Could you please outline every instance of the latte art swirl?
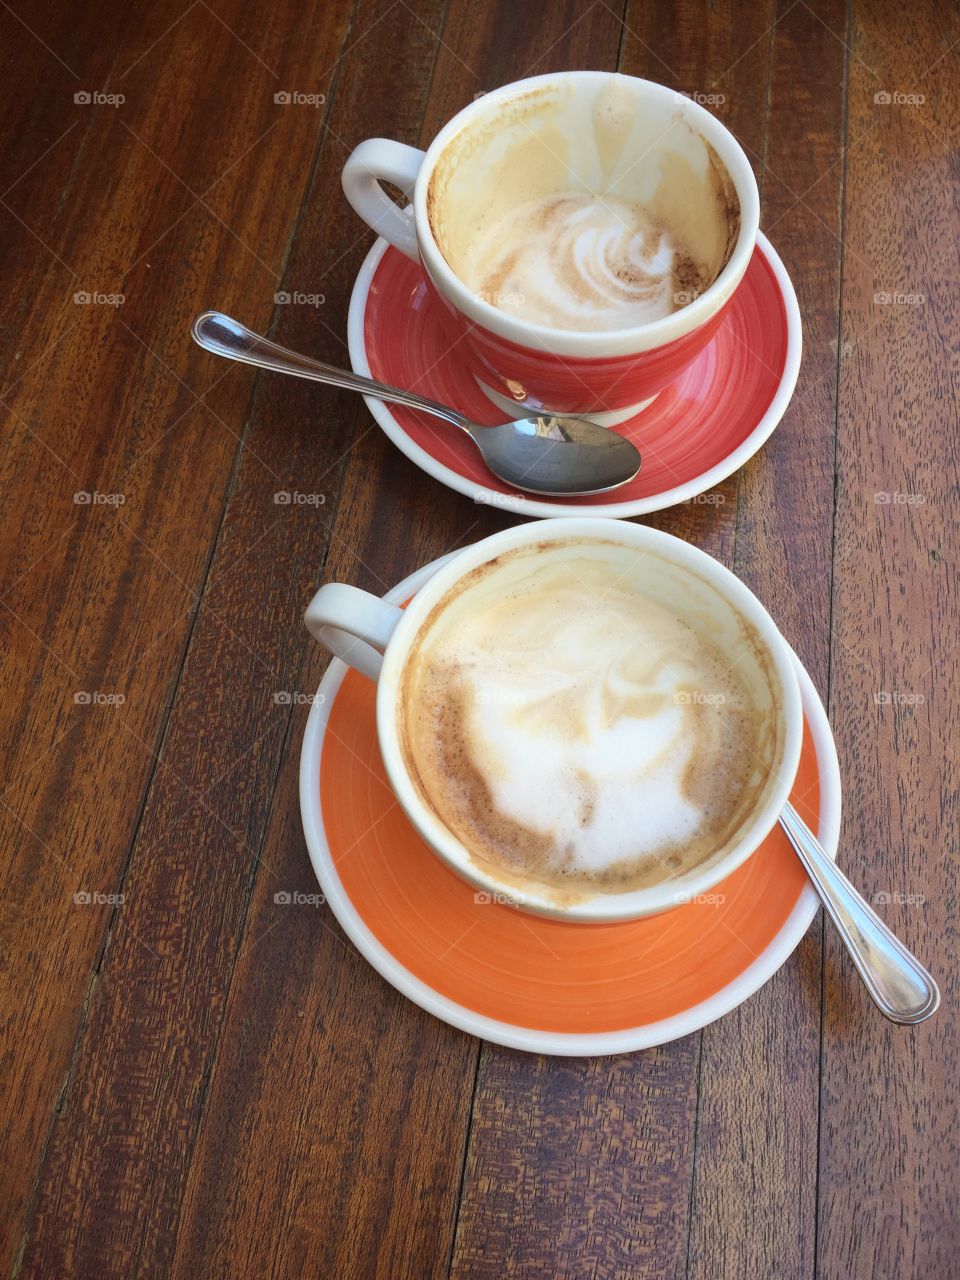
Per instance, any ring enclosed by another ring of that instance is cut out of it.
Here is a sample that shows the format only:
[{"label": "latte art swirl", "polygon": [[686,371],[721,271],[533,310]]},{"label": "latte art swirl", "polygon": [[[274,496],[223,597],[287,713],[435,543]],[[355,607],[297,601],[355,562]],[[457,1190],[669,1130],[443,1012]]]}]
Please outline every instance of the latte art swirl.
[{"label": "latte art swirl", "polygon": [[739,826],[766,772],[759,766],[764,722],[729,656],[671,611],[619,580],[621,573],[593,559],[554,556],[513,561],[507,590],[504,565],[489,568],[445,609],[441,603],[408,665],[404,683],[405,740],[410,772],[441,820],[474,856],[524,880],[618,891],[680,875],[718,850]]},{"label": "latte art swirl", "polygon": [[466,268],[466,280],[484,300],[527,321],[562,329],[605,330],[647,323],[671,314],[698,293],[705,283],[687,251],[638,204],[612,196],[598,197],[575,193],[528,201],[477,235]]}]

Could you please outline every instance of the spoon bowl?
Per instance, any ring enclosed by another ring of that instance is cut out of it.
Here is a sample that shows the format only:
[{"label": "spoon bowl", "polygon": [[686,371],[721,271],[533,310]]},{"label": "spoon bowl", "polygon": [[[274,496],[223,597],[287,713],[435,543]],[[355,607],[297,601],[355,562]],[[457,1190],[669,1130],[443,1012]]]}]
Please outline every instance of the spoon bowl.
[{"label": "spoon bowl", "polygon": [[618,487],[637,476],[641,465],[641,456],[630,442],[616,433],[588,420],[570,416],[541,414],[489,427],[471,426],[467,431],[478,447],[488,468],[493,474],[515,486],[537,494],[563,496],[595,494]]}]

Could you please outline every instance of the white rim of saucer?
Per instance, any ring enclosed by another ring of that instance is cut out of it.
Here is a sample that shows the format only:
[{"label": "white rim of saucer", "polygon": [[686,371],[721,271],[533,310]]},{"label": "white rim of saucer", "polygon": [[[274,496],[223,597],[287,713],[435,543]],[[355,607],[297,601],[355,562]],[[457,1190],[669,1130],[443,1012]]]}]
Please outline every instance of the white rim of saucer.
[{"label": "white rim of saucer", "polygon": [[[761,231],[756,242],[772,270],[784,305],[787,328],[787,346],[783,374],[767,410],[745,440],[717,464],[681,485],[646,497],[617,503],[580,503],[546,502],[531,495],[505,493],[472,481],[436,459],[410,437],[394,415],[390,405],[375,397],[363,395],[369,410],[391,441],[422,470],[452,489],[474,499],[517,514],[545,518],[564,515],[620,518],[646,514],[676,505],[705,492],[738,470],[760,449],[782,419],[795,389],[800,367],[802,347],[802,326],[796,293],[783,262]],[[385,239],[379,237],[363,262],[353,288],[348,315],[348,348],[353,372],[372,378],[364,337],[366,303],[375,272],[386,251],[391,247]]]},{"label": "white rim of saucer", "polygon": [[[559,1056],[601,1056],[658,1046],[701,1029],[735,1008],[761,988],[790,957],[816,915],[819,901],[811,885],[805,885],[793,910],[771,943],[741,974],[712,997],[668,1019],[618,1031],[590,1034],[543,1031],[489,1018],[441,994],[402,965],[372,932],[347,894],[336,871],[325,833],[319,791],[321,755],[330,712],[348,666],[334,658],[322,679],[307,722],[301,750],[300,777],[301,817],[312,866],[331,910],[362,956],[399,992],[437,1018],[472,1035],[511,1048]],[[794,653],[805,717],[809,726],[819,766],[820,818],[817,836],[829,856],[835,861],[840,829],[841,780],[835,744],[823,704],[805,668]],[[386,593],[384,600],[399,604],[420,588],[456,551],[418,570]]]}]

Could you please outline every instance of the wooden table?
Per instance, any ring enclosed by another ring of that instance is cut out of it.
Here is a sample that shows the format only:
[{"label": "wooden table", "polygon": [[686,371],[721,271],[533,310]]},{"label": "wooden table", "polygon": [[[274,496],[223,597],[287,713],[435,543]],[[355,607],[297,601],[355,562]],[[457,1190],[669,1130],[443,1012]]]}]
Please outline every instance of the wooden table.
[{"label": "wooden table", "polygon": [[[137,3],[10,0],[0,8],[5,77],[2,165],[2,789],[2,1274],[26,1277],[534,1277],[597,1280],[618,1277],[943,1277],[958,1275],[956,1066],[958,553],[957,22],[944,5],[792,0],[769,4],[479,0],[209,0]],[[526,75],[566,67],[615,68],[707,96],[756,163],[765,230],[787,262],[801,302],[805,350],[798,390],[777,434],[708,504],[688,504],[653,520],[730,564],[772,609],[830,707],[846,787],[840,861],[942,981],[944,1008],[913,1031],[888,1026],[873,1009],[833,933],[818,919],[789,963],[748,1003],[702,1032],[652,1051],[593,1061],[537,1058],[475,1041],[409,1004],[362,961],[327,910],[278,908],[275,889],[316,893],[297,813],[297,759],[308,706],[277,691],[314,691],[326,662],[301,625],[302,610],[321,579],[344,579],[379,592],[431,558],[511,523],[428,479],[390,445],[358,398],[218,363],[188,343],[191,316],[218,305],[292,346],[345,365],[346,301],[371,237],[343,201],[338,172],[354,144],[378,133],[421,144],[477,93]],[[323,493],[323,507],[277,506],[275,492]],[[278,290],[324,295],[322,305],[275,305]],[[277,104],[276,93],[324,94],[322,103]]]}]

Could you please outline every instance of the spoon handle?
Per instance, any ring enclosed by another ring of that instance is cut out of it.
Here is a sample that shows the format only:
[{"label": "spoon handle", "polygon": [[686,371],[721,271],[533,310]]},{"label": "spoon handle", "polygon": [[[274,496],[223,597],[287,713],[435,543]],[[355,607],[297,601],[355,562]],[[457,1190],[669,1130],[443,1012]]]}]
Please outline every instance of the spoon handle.
[{"label": "spoon handle", "polygon": [[919,1023],[934,1013],[940,1003],[940,991],[931,975],[887,927],[830,859],[791,804],[787,803],[780,817],[780,823],[807,872],[824,906],[841,936],[871,996],[883,1014],[893,1022],[907,1025]]},{"label": "spoon handle", "polygon": [[210,311],[198,315],[192,326],[192,336],[199,346],[212,353],[229,359],[375,396],[380,399],[425,411],[465,430],[473,425],[465,416],[450,408],[427,398],[324,363],[282,347],[222,313]]}]

